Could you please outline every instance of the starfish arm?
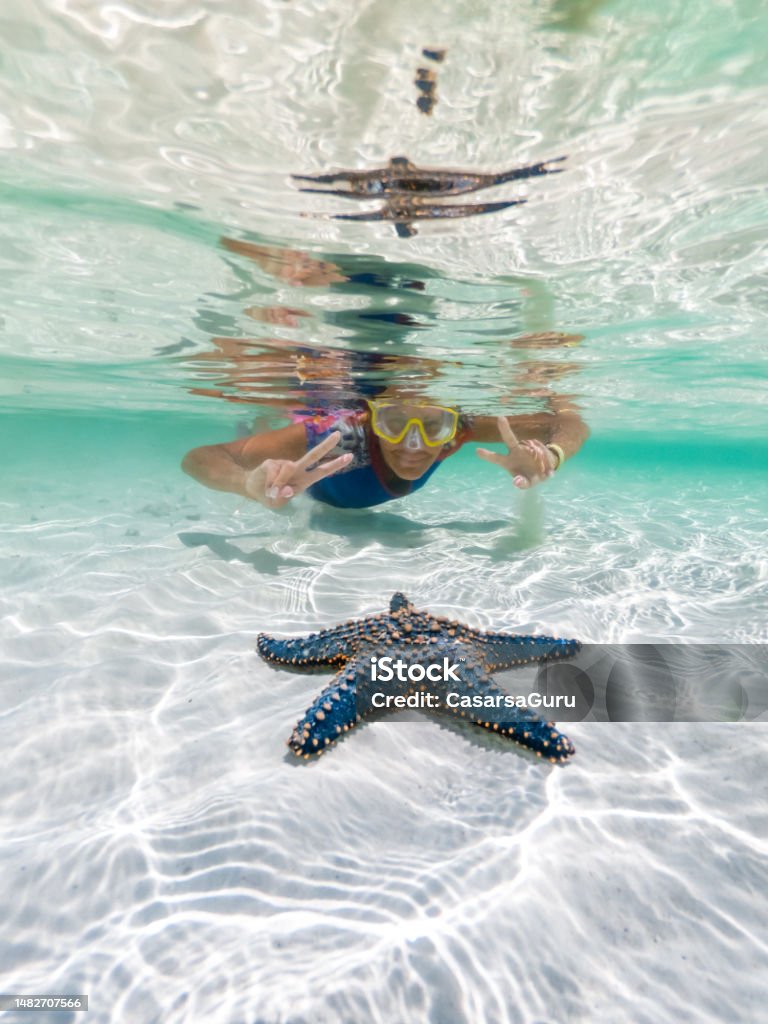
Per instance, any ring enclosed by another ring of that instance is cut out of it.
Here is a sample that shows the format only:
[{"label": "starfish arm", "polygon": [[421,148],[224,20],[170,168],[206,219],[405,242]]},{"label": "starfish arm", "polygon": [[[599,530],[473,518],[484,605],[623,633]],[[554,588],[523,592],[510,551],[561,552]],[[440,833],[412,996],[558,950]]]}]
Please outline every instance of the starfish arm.
[{"label": "starfish arm", "polygon": [[359,182],[375,181],[384,173],[380,170],[375,169],[368,171],[342,171],[323,174],[305,175],[292,174],[291,179],[298,181],[307,181],[319,184],[334,184],[338,182],[347,183],[351,186]]},{"label": "starfish arm", "polygon": [[332,219],[341,220],[374,222],[375,221],[398,221],[408,223],[414,220],[448,219],[465,217],[496,212],[517,205],[525,204],[527,199],[472,204],[436,205],[422,205],[415,203],[408,205],[402,203],[388,204],[377,210],[358,214],[340,214],[332,215]]},{"label": "starfish arm", "polygon": [[330,219],[367,222],[390,221],[401,218],[401,213],[394,213],[389,206],[372,211],[356,214],[332,214]]},{"label": "starfish arm", "polygon": [[373,191],[351,191],[348,189],[316,188],[302,187],[297,190],[304,193],[312,193],[338,197],[369,201],[373,198],[377,198],[380,193]]},{"label": "starfish arm", "polygon": [[532,165],[527,166],[496,174],[489,175],[490,180],[488,184],[500,184],[505,182],[550,174],[561,173],[564,169],[560,167],[551,167],[550,164],[554,164],[562,162],[566,160],[567,156],[563,156]]},{"label": "starfish arm", "polygon": [[525,199],[498,201],[470,204],[458,204],[432,205],[425,207],[423,213],[421,207],[415,207],[417,219],[446,219],[467,217],[497,212],[518,205],[523,205],[528,201]]},{"label": "starfish arm", "polygon": [[[562,762],[575,753],[575,749],[568,737],[558,731],[551,722],[546,722],[527,708],[514,705],[516,698],[504,691],[492,680],[478,660],[466,657],[456,672],[460,680],[453,690],[455,696],[444,702],[449,711],[471,721],[475,724],[512,740],[554,763]],[[453,654],[461,648],[457,645],[450,649]]]},{"label": "starfish arm", "polygon": [[353,662],[339,673],[314,702],[297,724],[287,744],[296,755],[305,759],[321,754],[344,733],[348,731],[359,721],[357,693],[358,683],[364,681],[364,670],[359,663]]},{"label": "starfish arm", "polygon": [[[340,172],[336,174],[316,175],[294,175],[290,176],[296,181],[306,181],[315,184],[329,187],[311,188],[304,186],[298,189],[303,192],[313,192],[364,199],[369,199],[384,195],[389,191],[388,184],[389,169],[358,172]],[[330,187],[336,185],[344,186],[339,188]]]},{"label": "starfish arm", "polygon": [[392,596],[390,600],[389,609],[390,613],[401,612],[411,613],[415,611],[413,604],[409,600],[403,592],[397,591]]},{"label": "starfish arm", "polygon": [[277,638],[266,634],[259,634],[257,641],[257,650],[262,659],[275,666],[282,667],[298,672],[316,672],[343,665],[347,662],[362,634],[363,623],[346,624],[301,637],[286,639]]},{"label": "starfish arm", "polygon": [[[515,720],[498,723],[498,731],[524,747],[534,751],[537,755],[554,763],[562,763],[575,753],[575,747],[569,738],[555,728],[554,723],[545,721],[528,711],[525,718],[517,718],[523,709],[515,709]],[[492,722],[489,725],[483,722],[484,727],[496,731],[496,723]]]},{"label": "starfish arm", "polygon": [[[257,638],[257,651],[264,660],[273,665],[298,672],[313,672],[345,665],[363,644],[392,644],[387,632],[397,627],[397,619],[386,613],[380,613],[355,621],[351,621],[301,637],[285,639],[276,638],[268,634],[260,634]],[[391,611],[401,610],[406,615],[412,607],[404,596],[399,593],[394,595],[390,603]],[[429,621],[429,616],[420,616],[425,621]]]},{"label": "starfish arm", "polygon": [[581,643],[576,640],[534,635],[493,633],[474,630],[469,641],[487,669],[491,673],[521,666],[529,663],[556,660],[575,656],[581,648]]}]

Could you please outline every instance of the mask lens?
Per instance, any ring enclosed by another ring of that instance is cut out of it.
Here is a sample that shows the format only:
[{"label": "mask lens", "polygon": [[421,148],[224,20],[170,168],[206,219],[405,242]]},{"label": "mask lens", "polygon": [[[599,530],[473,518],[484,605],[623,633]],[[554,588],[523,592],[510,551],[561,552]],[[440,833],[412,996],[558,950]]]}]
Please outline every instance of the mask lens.
[{"label": "mask lens", "polygon": [[431,409],[425,411],[421,418],[422,425],[427,438],[434,442],[449,440],[455,432],[455,421],[454,414],[449,410]]},{"label": "mask lens", "polygon": [[409,426],[412,431],[417,424],[423,439],[427,444],[435,446],[446,443],[455,436],[458,419],[458,413],[454,410],[437,407],[419,407],[395,405],[385,406],[377,406],[371,403],[373,429],[376,434],[394,443],[400,443],[407,434]]},{"label": "mask lens", "polygon": [[406,428],[409,418],[398,406],[382,407],[376,411],[376,418],[378,427],[384,437],[393,440],[401,435]]}]

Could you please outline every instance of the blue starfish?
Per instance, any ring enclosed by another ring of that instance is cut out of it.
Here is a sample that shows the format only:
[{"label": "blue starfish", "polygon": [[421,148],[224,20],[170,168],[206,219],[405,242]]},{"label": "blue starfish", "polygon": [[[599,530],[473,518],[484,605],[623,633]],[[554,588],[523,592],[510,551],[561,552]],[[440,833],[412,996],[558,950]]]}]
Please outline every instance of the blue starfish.
[{"label": "blue starfish", "polygon": [[[510,711],[507,701],[515,701],[492,680],[491,672],[575,655],[582,645],[576,640],[486,632],[415,609],[402,593],[395,593],[388,612],[349,622],[301,638],[282,640],[260,633],[257,642],[258,652],[266,662],[298,672],[316,672],[337,668],[338,672],[296,726],[287,744],[297,755],[306,758],[323,753],[326,748],[379,706],[392,710],[406,706],[450,711],[511,739],[555,763],[564,760],[575,752],[569,739],[529,710],[519,706]],[[398,665],[402,666],[386,685],[380,679]],[[454,682],[431,679],[440,672]]]}]

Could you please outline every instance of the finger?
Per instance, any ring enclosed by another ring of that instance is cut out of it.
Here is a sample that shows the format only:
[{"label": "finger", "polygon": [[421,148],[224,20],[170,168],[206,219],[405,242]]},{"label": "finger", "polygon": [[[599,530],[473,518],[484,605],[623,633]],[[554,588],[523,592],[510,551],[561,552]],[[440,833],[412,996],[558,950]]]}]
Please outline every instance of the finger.
[{"label": "finger", "polygon": [[311,486],[314,483],[341,470],[350,464],[353,458],[353,453],[345,453],[345,454],[307,473],[307,486]]},{"label": "finger", "polygon": [[513,478],[514,485],[520,489],[527,489],[531,486],[531,482],[525,477],[521,475],[518,475]]},{"label": "finger", "polygon": [[538,440],[532,439],[522,443],[522,445],[538,455],[545,457],[547,456],[548,450],[544,444]]},{"label": "finger", "polygon": [[294,492],[289,488],[283,488],[279,493],[277,492],[267,498],[266,504],[269,509],[278,509],[283,507],[287,502],[293,498]]},{"label": "finger", "polygon": [[333,431],[327,438],[311,449],[300,459],[292,464],[295,468],[301,470],[312,466],[337,445],[341,437],[341,431]]},{"label": "finger", "polygon": [[535,454],[540,463],[542,475],[546,477],[553,475],[555,468],[553,464],[553,457],[551,452],[543,442],[536,440],[530,442],[532,450]]},{"label": "finger", "polygon": [[500,415],[497,419],[498,429],[503,441],[511,449],[519,446],[519,442],[511,428],[506,417]]},{"label": "finger", "polygon": [[290,488],[283,488],[272,497],[269,497],[265,503],[266,507],[273,510],[282,509],[294,496],[294,491]]},{"label": "finger", "polygon": [[264,472],[265,489],[272,486],[279,470],[279,463],[273,460],[265,460],[261,465],[251,472],[256,475],[260,470]]},{"label": "finger", "polygon": [[548,451],[541,442],[534,440],[523,441],[521,445],[535,460],[537,472],[541,476],[547,476],[552,474],[552,466],[550,457]]},{"label": "finger", "polygon": [[499,465],[503,465],[505,460],[508,456],[503,455],[483,448],[476,448],[476,455],[485,461]]},{"label": "finger", "polygon": [[264,493],[266,498],[272,501],[276,500],[283,489],[287,486],[293,475],[294,470],[291,462],[280,460],[269,460],[263,464],[265,469]]},{"label": "finger", "polygon": [[288,460],[281,460],[277,462],[278,470],[272,482],[272,487],[278,490],[292,482],[296,472],[296,464]]},{"label": "finger", "polygon": [[264,487],[266,496],[276,496],[279,489],[278,479],[284,464],[278,460],[269,460],[264,463],[262,468],[265,470]]}]

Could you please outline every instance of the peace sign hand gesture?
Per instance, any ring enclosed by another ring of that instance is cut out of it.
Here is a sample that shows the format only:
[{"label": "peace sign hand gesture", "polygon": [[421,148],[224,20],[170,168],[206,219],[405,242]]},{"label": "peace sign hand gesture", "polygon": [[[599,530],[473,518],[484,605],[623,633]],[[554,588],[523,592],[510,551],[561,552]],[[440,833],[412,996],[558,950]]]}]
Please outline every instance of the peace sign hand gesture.
[{"label": "peace sign hand gesture", "polygon": [[512,475],[514,485],[521,489],[526,489],[553,475],[556,467],[556,457],[542,442],[535,440],[518,441],[505,416],[499,416],[497,422],[500,435],[509,450],[506,455],[492,452],[488,449],[478,448],[477,455],[484,460],[500,466]]},{"label": "peace sign hand gesture", "polygon": [[245,477],[245,494],[272,509],[280,509],[296,496],[320,480],[339,471],[348,465],[353,457],[352,453],[346,453],[322,465],[315,465],[337,445],[341,437],[340,431],[335,431],[298,460],[267,459]]}]

